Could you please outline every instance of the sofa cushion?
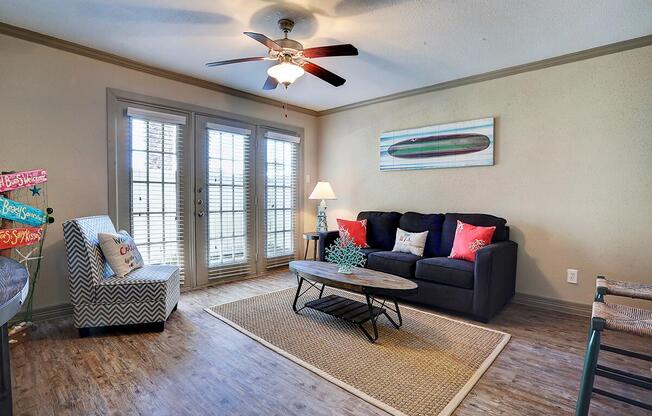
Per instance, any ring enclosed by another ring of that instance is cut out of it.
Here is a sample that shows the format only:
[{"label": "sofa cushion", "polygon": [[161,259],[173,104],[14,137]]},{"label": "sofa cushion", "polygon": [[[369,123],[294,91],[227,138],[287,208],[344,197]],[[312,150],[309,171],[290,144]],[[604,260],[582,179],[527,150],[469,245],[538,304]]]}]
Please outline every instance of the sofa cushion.
[{"label": "sofa cushion", "polygon": [[508,233],[505,219],[486,214],[470,214],[446,213],[443,225],[440,256],[449,256],[453,246],[458,220],[471,225],[486,227],[496,226],[492,239],[492,243],[508,240]]},{"label": "sofa cushion", "polygon": [[397,212],[363,211],[358,214],[357,220],[367,219],[367,242],[370,247],[386,250],[392,250],[395,242],[396,231],[399,225],[401,214]]},{"label": "sofa cushion", "polygon": [[171,284],[179,285],[179,270],[177,266],[163,265],[146,265],[141,268],[135,270],[131,272],[124,277],[115,276],[107,279],[95,286],[95,303],[107,303],[150,302],[160,300],[165,300],[167,291]]},{"label": "sofa cushion", "polygon": [[384,251],[384,250],[376,248],[362,248],[360,249],[365,258],[366,259],[369,255],[369,254],[377,252]]},{"label": "sofa cushion", "polygon": [[464,260],[452,259],[444,257],[436,257],[419,260],[416,265],[415,279],[467,289],[473,289],[474,285],[474,263]]},{"label": "sofa cushion", "polygon": [[444,214],[424,214],[413,212],[407,212],[401,216],[399,223],[399,227],[404,230],[410,232],[419,232],[428,231],[428,235],[424,249],[424,257],[445,256],[449,254],[445,253],[440,253],[442,228],[444,220]]},{"label": "sofa cushion", "polygon": [[396,275],[407,278],[414,278],[415,264],[423,257],[408,253],[384,251],[375,252],[368,255],[366,267],[370,269]]}]

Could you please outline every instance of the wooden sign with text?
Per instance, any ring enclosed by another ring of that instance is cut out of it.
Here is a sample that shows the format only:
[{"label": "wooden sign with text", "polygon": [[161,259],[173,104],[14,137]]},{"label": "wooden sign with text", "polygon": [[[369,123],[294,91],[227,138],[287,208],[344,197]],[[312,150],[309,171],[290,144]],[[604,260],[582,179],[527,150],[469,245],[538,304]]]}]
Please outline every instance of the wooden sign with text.
[{"label": "wooden sign with text", "polygon": [[0,229],[0,249],[7,249],[30,245],[39,242],[43,235],[43,229],[36,227],[26,227],[28,228]]},{"label": "wooden sign with text", "polygon": [[36,170],[24,171],[13,173],[0,175],[0,193],[22,188],[33,186],[37,184],[47,182],[47,172],[41,168]]},{"label": "wooden sign with text", "polygon": [[0,197],[0,217],[5,219],[22,223],[36,227],[43,225],[47,220],[47,215],[42,211],[32,207],[6,198]]}]

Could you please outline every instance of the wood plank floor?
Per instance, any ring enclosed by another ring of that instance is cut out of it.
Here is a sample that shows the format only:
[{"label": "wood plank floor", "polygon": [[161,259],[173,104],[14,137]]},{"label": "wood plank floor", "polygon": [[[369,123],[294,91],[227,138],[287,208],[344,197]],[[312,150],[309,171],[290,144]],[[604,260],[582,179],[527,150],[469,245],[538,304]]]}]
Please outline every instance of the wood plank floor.
[{"label": "wood plank floor", "polygon": [[[99,331],[89,338],[79,339],[70,319],[39,323],[29,340],[11,349],[15,415],[386,415],[382,411],[330,383],[257,343],[203,311],[207,306],[294,286],[296,281],[288,272],[184,293],[178,311],[172,314],[163,333],[148,333],[141,330],[118,329]],[[513,334],[510,343],[454,413],[458,415],[559,415],[572,413],[577,393],[589,319],[537,310],[518,305],[510,305],[488,326]],[[592,402],[592,415],[641,415],[650,413],[597,396]],[[615,345],[652,353],[652,343],[640,337],[617,337],[607,333],[606,340]],[[650,376],[650,366],[603,354],[601,360]],[[597,384],[643,399],[646,393],[629,387],[619,391],[615,384],[598,379]]]}]

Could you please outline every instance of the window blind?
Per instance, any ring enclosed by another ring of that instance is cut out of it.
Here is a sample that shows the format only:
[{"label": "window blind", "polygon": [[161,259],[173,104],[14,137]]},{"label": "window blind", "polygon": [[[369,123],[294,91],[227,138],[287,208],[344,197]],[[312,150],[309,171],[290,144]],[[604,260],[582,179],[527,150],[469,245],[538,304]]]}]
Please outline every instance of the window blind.
[{"label": "window blind", "polygon": [[271,131],[265,133],[265,174],[265,263],[267,269],[286,265],[296,257],[296,249],[298,221],[298,172],[299,150],[299,137]]},{"label": "window blind", "polygon": [[185,117],[139,109],[134,109],[130,107],[127,112],[129,121],[130,155],[131,164],[130,177],[130,210],[131,232],[137,246],[143,257],[146,264],[167,264],[179,266],[182,282],[184,275],[184,229],[183,224],[184,216],[183,209],[184,203],[183,174],[183,127]]},{"label": "window blind", "polygon": [[251,274],[253,270],[252,241],[254,219],[250,202],[251,198],[251,181],[250,130],[211,123],[207,123],[207,195],[206,213],[208,224],[206,228],[208,269],[209,279],[229,277]]}]

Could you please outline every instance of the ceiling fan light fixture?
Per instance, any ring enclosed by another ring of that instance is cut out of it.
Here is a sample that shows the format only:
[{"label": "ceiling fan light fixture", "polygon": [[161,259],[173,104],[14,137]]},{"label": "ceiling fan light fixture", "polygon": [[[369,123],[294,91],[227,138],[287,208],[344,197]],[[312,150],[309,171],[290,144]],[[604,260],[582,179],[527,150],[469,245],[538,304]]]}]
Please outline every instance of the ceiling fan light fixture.
[{"label": "ceiling fan light fixture", "polygon": [[305,73],[304,69],[298,65],[286,62],[281,63],[270,67],[267,71],[268,75],[274,78],[279,82],[287,86],[293,83],[297,79]]}]

